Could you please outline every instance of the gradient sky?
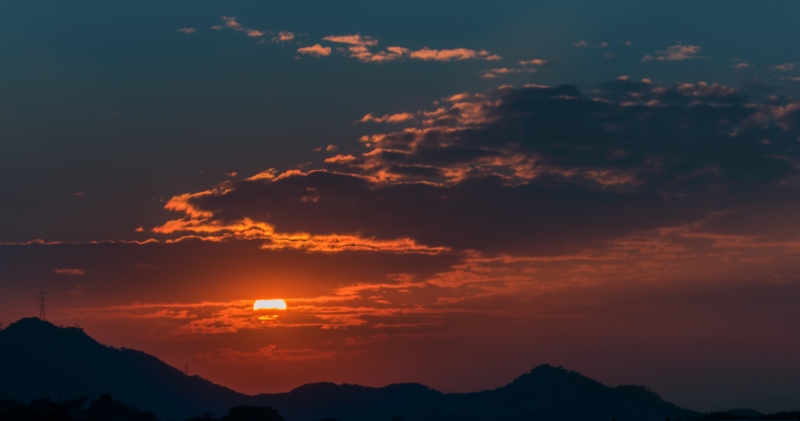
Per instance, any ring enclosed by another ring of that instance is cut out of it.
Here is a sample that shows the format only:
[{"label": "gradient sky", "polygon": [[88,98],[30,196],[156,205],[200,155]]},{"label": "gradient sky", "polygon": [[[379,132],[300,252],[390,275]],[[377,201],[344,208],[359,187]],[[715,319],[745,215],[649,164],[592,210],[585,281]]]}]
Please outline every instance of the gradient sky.
[{"label": "gradient sky", "polygon": [[[444,391],[471,391],[500,386],[540,363],[562,365],[609,384],[645,384],[673,402],[699,411],[749,407],[764,411],[797,409],[800,398],[800,138],[800,31],[795,30],[800,2],[485,1],[329,2],[208,1],[2,1],[0,8],[0,322],[38,314],[36,291],[49,290],[48,318],[59,325],[79,325],[103,343],[140,349],[216,382],[246,393],[285,391],[311,381],[330,381],[378,385],[418,381]],[[286,311],[252,311],[254,299],[286,299]]]}]

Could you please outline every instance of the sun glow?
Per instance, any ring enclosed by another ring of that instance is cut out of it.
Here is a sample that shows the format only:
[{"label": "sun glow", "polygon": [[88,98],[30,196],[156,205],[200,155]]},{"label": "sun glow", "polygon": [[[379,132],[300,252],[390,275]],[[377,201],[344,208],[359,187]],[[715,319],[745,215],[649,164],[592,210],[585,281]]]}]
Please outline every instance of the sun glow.
[{"label": "sun glow", "polygon": [[253,307],[253,310],[286,310],[287,306],[283,299],[265,299],[263,300],[256,300]]}]

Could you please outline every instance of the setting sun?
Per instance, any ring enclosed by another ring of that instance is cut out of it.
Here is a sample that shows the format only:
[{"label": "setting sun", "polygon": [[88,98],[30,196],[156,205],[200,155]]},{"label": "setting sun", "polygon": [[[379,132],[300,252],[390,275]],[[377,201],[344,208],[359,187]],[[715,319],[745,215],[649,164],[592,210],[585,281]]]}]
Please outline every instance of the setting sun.
[{"label": "setting sun", "polygon": [[267,299],[263,300],[256,300],[253,307],[254,310],[265,310],[269,309],[274,310],[286,310],[287,306],[283,299]]}]

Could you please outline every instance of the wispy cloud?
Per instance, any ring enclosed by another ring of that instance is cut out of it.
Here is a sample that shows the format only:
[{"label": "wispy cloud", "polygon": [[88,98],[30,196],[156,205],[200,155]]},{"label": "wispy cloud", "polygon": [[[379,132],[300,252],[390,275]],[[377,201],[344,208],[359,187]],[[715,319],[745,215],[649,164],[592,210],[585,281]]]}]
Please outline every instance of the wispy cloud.
[{"label": "wispy cloud", "polygon": [[182,33],[187,34],[192,34],[197,32],[198,31],[194,28],[188,27],[184,27],[179,29],[176,31]]},{"label": "wispy cloud", "polygon": [[609,43],[604,41],[596,43],[591,43],[587,41],[583,40],[578,40],[580,41],[574,42],[571,44],[576,48],[587,48],[591,47],[598,48],[605,48],[609,46]]},{"label": "wispy cloud", "polygon": [[779,71],[789,71],[794,70],[798,68],[798,64],[796,63],[786,63],[782,64],[771,67],[771,69]]},{"label": "wispy cloud", "polygon": [[243,26],[238,21],[235,17],[222,16],[221,18],[223,22],[224,27],[232,29],[241,31],[244,30]]},{"label": "wispy cloud", "polygon": [[61,268],[53,270],[55,273],[60,275],[73,276],[80,276],[85,275],[85,270],[77,268]]},{"label": "wispy cloud", "polygon": [[262,43],[272,42],[281,43],[289,42],[295,40],[296,34],[290,31],[280,31],[276,33],[272,31],[248,27],[241,23],[236,17],[230,16],[221,16],[222,24],[220,25],[215,25],[210,28],[213,30],[218,30],[227,29],[246,34],[248,38],[261,39],[257,42]]},{"label": "wispy cloud", "polygon": [[374,46],[378,44],[377,40],[371,37],[367,36],[363,36],[359,34],[352,34],[348,35],[330,35],[322,38],[326,41],[351,45],[355,45]]},{"label": "wispy cloud", "polygon": [[536,58],[537,59],[524,60],[520,60],[518,63],[522,66],[544,66],[548,64],[549,64],[548,60]]},{"label": "wispy cloud", "polygon": [[681,44],[677,44],[656,52],[655,55],[645,55],[642,59],[643,62],[652,61],[682,61],[690,59],[701,58],[698,54],[702,48],[696,45]]},{"label": "wispy cloud", "polygon": [[266,361],[304,361],[330,359],[334,357],[336,353],[332,351],[324,351],[306,348],[302,349],[283,349],[274,344],[262,348],[257,351],[241,351],[229,348],[224,348],[213,351],[197,354],[202,358],[208,359],[216,361],[223,360],[238,362],[250,363]]},{"label": "wispy cloud", "polygon": [[499,55],[493,54],[485,50],[474,50],[465,48],[445,49],[440,50],[423,47],[422,49],[410,52],[409,56],[414,59],[429,61],[440,61],[444,62],[466,60],[474,59],[492,61],[503,59]]},{"label": "wispy cloud", "polygon": [[398,123],[410,120],[414,118],[414,114],[406,112],[402,113],[392,114],[388,114],[381,116],[376,116],[372,113],[368,113],[357,122],[364,123],[368,122],[383,123]]},{"label": "wispy cloud", "polygon": [[533,68],[508,68],[504,67],[502,68],[495,68],[484,70],[479,72],[482,78],[488,79],[492,79],[499,78],[505,75],[511,74],[528,73],[535,73],[537,69]]}]

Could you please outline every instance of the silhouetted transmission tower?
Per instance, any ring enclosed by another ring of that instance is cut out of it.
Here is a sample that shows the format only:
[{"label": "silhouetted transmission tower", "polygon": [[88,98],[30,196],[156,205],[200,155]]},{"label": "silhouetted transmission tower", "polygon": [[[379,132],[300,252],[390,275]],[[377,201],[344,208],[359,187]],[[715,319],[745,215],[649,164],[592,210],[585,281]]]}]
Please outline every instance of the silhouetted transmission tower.
[{"label": "silhouetted transmission tower", "polygon": [[46,298],[47,292],[45,291],[40,291],[38,292],[39,296],[39,305],[40,309],[39,314],[39,318],[42,320],[46,320]]}]

